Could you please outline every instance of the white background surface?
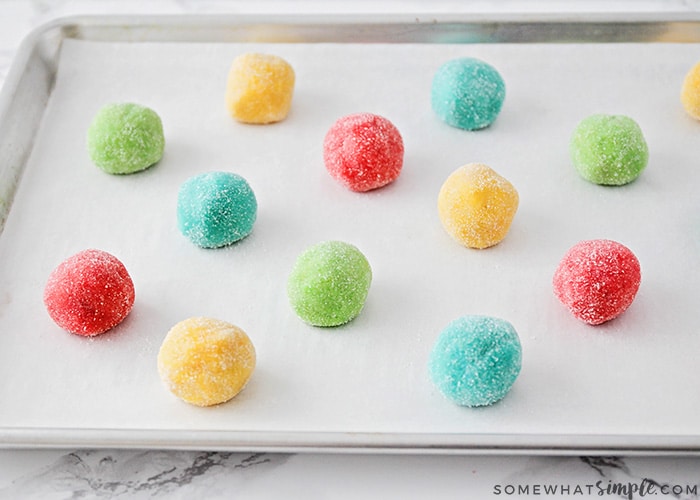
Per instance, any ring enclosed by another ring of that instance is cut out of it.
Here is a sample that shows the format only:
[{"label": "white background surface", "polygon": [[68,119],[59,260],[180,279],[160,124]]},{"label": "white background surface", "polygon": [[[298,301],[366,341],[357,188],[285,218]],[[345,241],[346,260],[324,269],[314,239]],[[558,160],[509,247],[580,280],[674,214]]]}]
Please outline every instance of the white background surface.
[{"label": "white background surface", "polygon": [[[550,483],[584,485],[600,480],[635,481],[645,477],[681,485],[697,484],[698,462],[694,459],[610,459],[582,460],[573,458],[461,457],[360,456],[270,455],[260,457],[241,454],[204,454],[177,452],[120,452],[103,450],[92,452],[5,451],[0,456],[0,494],[7,498],[33,497],[40,498],[69,498],[83,493],[89,496],[114,496],[121,495],[144,498],[163,495],[223,497],[233,486],[247,498],[273,498],[298,492],[314,498],[366,498],[372,495],[397,498],[423,498],[428,495],[446,498],[484,498],[493,494],[495,484],[537,484]],[[182,12],[241,8],[241,3],[207,2],[133,4],[112,2],[59,2],[55,4],[41,3],[3,2],[0,6],[0,21],[9,26],[4,32],[9,39],[0,49],[0,61],[9,61],[18,39],[11,36],[55,15],[88,11],[101,12],[124,10]],[[642,4],[640,9],[660,8],[668,10],[671,3],[679,9],[692,9],[694,4],[667,2],[662,5]],[[471,6],[478,9],[499,4],[477,3]],[[617,2],[613,7],[641,5],[629,2]],[[380,4],[359,2],[372,10]],[[259,2],[260,9],[268,8],[272,3]],[[514,8],[511,4],[500,4],[504,8]],[[398,4],[387,4],[389,10]],[[693,494],[679,498],[694,498]]]}]

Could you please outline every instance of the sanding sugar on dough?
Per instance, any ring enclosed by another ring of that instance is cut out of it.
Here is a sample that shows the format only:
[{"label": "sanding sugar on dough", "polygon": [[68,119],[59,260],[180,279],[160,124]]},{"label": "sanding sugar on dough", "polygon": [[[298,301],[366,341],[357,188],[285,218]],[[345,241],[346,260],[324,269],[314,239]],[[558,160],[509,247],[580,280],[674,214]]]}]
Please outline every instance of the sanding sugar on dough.
[{"label": "sanding sugar on dough", "polygon": [[128,174],[137,172],[145,169],[160,161],[163,155],[165,143],[162,121],[156,112],[147,107],[132,103],[114,103],[103,106],[95,116],[88,130],[87,139],[88,152],[94,164],[106,172],[112,174]]},{"label": "sanding sugar on dough", "polygon": [[210,172],[190,177],[180,186],[177,203],[177,216],[178,226],[182,234],[195,244],[203,248],[216,248],[228,245],[248,236],[252,231],[257,215],[257,201],[252,189],[246,180],[239,175],[228,172]]},{"label": "sanding sugar on dough", "polygon": [[403,166],[404,148],[403,139],[394,124],[384,117],[370,113],[357,113],[339,118],[326,133],[323,145],[324,164],[331,176],[352,191],[363,192],[379,188],[392,182],[398,178]]},{"label": "sanding sugar on dough", "polygon": [[695,119],[700,120],[700,61],[689,70],[684,79],[681,90],[681,102],[686,112]]},{"label": "sanding sugar on dough", "polygon": [[599,239],[582,241],[570,248],[561,260],[555,272],[552,283],[555,295],[571,312],[575,317],[591,325],[597,325],[613,319],[622,314],[633,303],[641,282],[640,263],[632,251],[624,245],[612,240]]},{"label": "sanding sugar on dough", "polygon": [[225,95],[226,106],[231,116],[242,123],[257,124],[267,124],[281,121],[286,118],[291,107],[295,81],[295,73],[291,65],[281,57],[274,55],[255,53],[247,53],[238,56],[233,60],[228,77]]},{"label": "sanding sugar on dough", "polygon": [[360,250],[353,245],[340,241],[326,241],[307,248],[297,259],[288,279],[287,291],[291,306],[299,317],[307,323],[314,326],[329,327],[337,326],[347,323],[357,316],[363,308],[371,284],[372,274],[370,264]]},{"label": "sanding sugar on dough", "polygon": [[56,267],[50,275],[44,290],[44,303],[50,316],[58,326],[70,332],[85,336],[93,336],[106,332],[123,321],[132,309],[135,298],[134,284],[123,263],[109,253],[95,249],[88,249],[71,256]]},{"label": "sanding sugar on dough", "polygon": [[627,184],[635,180],[647,166],[648,158],[648,147],[639,125],[632,119],[623,115],[615,115],[595,114],[587,117],[580,122],[575,129],[570,142],[571,161],[581,177],[590,182],[601,185],[622,185]]},{"label": "sanding sugar on dough", "polygon": [[434,75],[431,91],[431,104],[434,111],[439,118],[449,125],[466,130],[475,130],[482,129],[491,125],[500,112],[505,98],[505,84],[499,72],[491,65],[478,59],[466,57],[451,60],[442,65]]},{"label": "sanding sugar on dough", "polygon": [[168,332],[161,345],[157,359],[158,372],[165,386],[175,395],[186,402],[198,406],[210,406],[226,402],[236,396],[247,384],[256,366],[256,353],[250,338],[242,329],[225,321],[204,317],[192,317],[178,323]]},{"label": "sanding sugar on dough", "polygon": [[483,249],[497,244],[504,239],[509,230],[519,204],[519,196],[517,191],[509,181],[484,164],[472,163],[459,168],[450,175],[443,184],[438,195],[438,213],[444,229],[454,240],[469,248]]},{"label": "sanding sugar on dough", "polygon": [[432,349],[429,361],[429,372],[432,381],[444,396],[462,406],[474,407],[490,405],[502,399],[510,390],[521,370],[522,349],[518,334],[512,324],[500,318],[472,315],[462,317],[453,321],[441,332]]}]

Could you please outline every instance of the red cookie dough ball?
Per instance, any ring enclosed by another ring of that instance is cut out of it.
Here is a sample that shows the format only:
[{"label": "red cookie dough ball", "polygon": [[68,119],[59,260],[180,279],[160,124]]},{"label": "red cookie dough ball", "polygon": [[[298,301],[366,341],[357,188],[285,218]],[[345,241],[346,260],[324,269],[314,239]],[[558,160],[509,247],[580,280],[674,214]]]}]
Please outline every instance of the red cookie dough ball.
[{"label": "red cookie dough ball", "polygon": [[44,302],[50,316],[58,326],[77,335],[92,336],[103,333],[120,323],[131,311],[135,297],[133,282],[124,265],[114,256],[101,250],[89,249],[72,256],[64,261],[50,274],[44,292]]},{"label": "red cookie dough ball", "polygon": [[630,249],[619,243],[609,240],[589,240],[577,243],[565,254],[554,275],[553,284],[555,295],[577,318],[591,325],[597,325],[613,319],[623,313],[633,302],[641,282],[640,262]]},{"label": "red cookie dough ball", "polygon": [[386,118],[368,113],[360,113],[342,117],[335,122],[326,134],[324,142],[324,163],[331,176],[353,191],[363,192],[379,188],[394,181],[399,175],[403,164],[404,147],[402,138],[397,128]]}]

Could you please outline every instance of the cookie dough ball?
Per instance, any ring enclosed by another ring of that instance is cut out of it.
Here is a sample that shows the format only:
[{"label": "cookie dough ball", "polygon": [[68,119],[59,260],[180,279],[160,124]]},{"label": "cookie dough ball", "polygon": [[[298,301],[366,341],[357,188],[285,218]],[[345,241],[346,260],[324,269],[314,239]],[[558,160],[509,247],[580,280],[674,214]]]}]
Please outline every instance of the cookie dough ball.
[{"label": "cookie dough ball", "polygon": [[387,118],[369,113],[360,113],[342,117],[333,124],[326,134],[323,146],[324,161],[326,168],[332,177],[353,191],[363,192],[379,188],[393,182],[399,175],[403,165],[404,147],[402,138],[397,128]]},{"label": "cookie dough ball", "polygon": [[514,327],[507,321],[497,318],[485,316],[465,316],[450,323],[441,333],[434,346],[429,359],[429,371],[432,381],[446,397],[461,406],[475,407],[493,404],[503,398],[509,391],[520,373],[522,356],[520,340]]},{"label": "cookie dough ball", "polygon": [[518,207],[519,201],[518,193],[511,183],[487,166],[479,163],[471,163],[459,168],[449,176],[442,186],[438,196],[438,210],[440,219],[446,232],[456,241],[470,248],[482,249],[495,245],[504,239],[509,229]]},{"label": "cookie dough ball", "polygon": [[461,58],[449,61],[440,67],[433,78],[431,93],[431,102],[433,110],[442,121],[454,127],[467,130],[477,130],[490,126],[500,112],[505,98],[505,84],[500,74],[494,67],[483,61],[473,58]]},{"label": "cookie dough ball", "polygon": [[240,122],[254,124],[266,124],[280,121],[285,119],[290,109],[292,100],[295,81],[295,72],[289,63],[280,57],[273,55],[254,53],[246,53],[235,58],[229,72],[225,96],[226,106],[231,116]]},{"label": "cookie dough ball", "polygon": [[299,256],[289,276],[287,290],[291,306],[299,317],[307,323],[314,326],[329,327],[345,324],[355,318],[362,310],[371,284],[372,274],[369,262],[355,246],[339,241],[328,241],[311,246]]},{"label": "cookie dough ball", "polygon": [[124,265],[113,255],[97,249],[88,249],[71,256],[56,267],[50,275],[44,289],[44,302],[49,315],[58,326],[72,333],[85,336],[93,336],[106,332],[123,321],[132,309],[135,298],[134,284]]},{"label": "cookie dough ball", "polygon": [[696,63],[689,71],[684,79],[681,91],[681,102],[684,108],[689,115],[694,118],[700,120],[700,63]]},{"label": "cookie dough ball", "polygon": [[609,240],[587,240],[578,243],[569,249],[558,265],[553,278],[553,288],[556,296],[571,312],[575,317],[591,325],[597,325],[615,318],[624,312],[632,304],[641,283],[641,274],[639,261],[630,249],[620,243]]},{"label": "cookie dough ball", "polygon": [[162,158],[165,144],[162,122],[157,113],[151,109],[137,104],[129,103],[107,104],[99,110],[88,129],[87,140],[88,152],[94,164],[106,172],[112,174],[129,174],[143,170],[155,164]]},{"label": "cookie dough ball", "polygon": [[603,185],[624,185],[636,179],[648,164],[648,147],[641,130],[635,121],[626,116],[597,114],[586,118],[578,124],[573,134],[570,145],[570,150],[572,162],[581,177],[592,183]]},{"label": "cookie dough ball", "polygon": [[226,172],[209,172],[192,177],[182,184],[178,192],[177,213],[178,226],[183,235],[195,244],[204,248],[216,248],[231,244],[249,235],[252,231],[257,212],[257,202],[253,191],[246,180],[237,174]]},{"label": "cookie dough ball", "polygon": [[158,372],[166,387],[176,396],[188,403],[199,406],[210,406],[226,402],[238,394],[245,386],[253,373],[256,363],[256,354],[253,344],[245,332],[236,326],[220,320],[203,317],[193,317],[176,324],[167,334],[160,348],[157,360]]}]

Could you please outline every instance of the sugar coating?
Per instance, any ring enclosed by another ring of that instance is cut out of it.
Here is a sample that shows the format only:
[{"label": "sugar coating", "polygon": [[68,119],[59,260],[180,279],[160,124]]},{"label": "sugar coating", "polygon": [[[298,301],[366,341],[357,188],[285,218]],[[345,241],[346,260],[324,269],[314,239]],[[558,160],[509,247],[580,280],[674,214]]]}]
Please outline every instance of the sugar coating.
[{"label": "sugar coating", "polygon": [[137,104],[129,103],[115,103],[106,105],[100,109],[94,118],[88,130],[87,137],[87,145],[89,154],[94,164],[106,172],[112,174],[129,174],[143,170],[155,164],[162,158],[165,144],[163,128],[161,120],[157,113],[151,109]]},{"label": "sugar coating", "polygon": [[257,215],[257,201],[252,189],[244,178],[236,174],[228,172],[210,172],[191,177],[181,185],[178,195],[177,210],[178,226],[182,234],[195,244],[204,248],[215,248],[228,245],[250,235]]},{"label": "sugar coating", "polygon": [[58,326],[72,333],[85,336],[93,336],[106,332],[123,321],[132,309],[135,298],[134,284],[123,263],[111,254],[97,249],[89,249],[80,252],[61,262],[51,273],[45,286],[43,300],[49,315]]},{"label": "sugar coating", "polygon": [[482,249],[495,245],[504,239],[516,214],[519,202],[518,193],[511,183],[486,165],[478,163],[472,163],[461,167],[453,172],[442,185],[438,197],[438,210],[440,219],[445,230],[456,241],[470,248]]},{"label": "sugar coating", "polygon": [[238,394],[245,386],[253,373],[256,363],[256,355],[254,347],[250,339],[242,329],[224,321],[203,317],[193,317],[176,324],[167,334],[161,345],[157,359],[158,372],[164,384],[172,393],[186,402],[198,406],[210,406],[226,402]]},{"label": "sugar coating", "polygon": [[280,121],[285,119],[290,109],[293,95],[295,80],[295,74],[291,65],[280,56],[256,53],[247,53],[236,57],[233,61],[229,72],[225,96],[226,106],[231,116],[240,122],[254,124],[266,124]]},{"label": "sugar coating", "polygon": [[447,62],[441,66],[435,74],[432,82],[431,95],[432,108],[439,118],[451,126],[467,130],[476,130],[484,128],[492,124],[500,112],[505,98],[505,84],[499,72],[489,64],[476,58],[459,58]]},{"label": "sugar coating", "polygon": [[700,62],[696,64],[689,70],[684,79],[681,90],[681,103],[688,114],[694,118],[700,120]]},{"label": "sugar coating", "polygon": [[325,137],[323,147],[324,163],[331,176],[353,191],[363,192],[379,188],[393,182],[399,175],[403,167],[404,145],[400,132],[389,120],[381,116],[369,113],[359,113],[341,117],[331,126]]},{"label": "sugar coating", "polygon": [[493,404],[503,398],[509,391],[520,373],[522,355],[521,344],[515,328],[507,321],[497,318],[485,316],[464,316],[452,322],[442,331],[433,347],[429,361],[429,373],[432,381],[447,398],[462,406],[476,407]]},{"label": "sugar coating", "polygon": [[368,261],[358,248],[342,241],[326,241],[307,248],[297,259],[288,279],[287,291],[291,306],[299,317],[305,322],[314,326],[329,327],[345,324],[355,318],[362,310],[371,284],[372,272]]},{"label": "sugar coating", "polygon": [[641,283],[641,273],[639,261],[630,249],[615,241],[602,239],[581,241],[568,250],[558,265],[553,278],[553,290],[560,302],[568,308],[574,316],[588,324],[597,325],[615,318],[624,312],[632,304]]},{"label": "sugar coating", "polygon": [[646,167],[648,160],[648,147],[640,128],[634,120],[626,116],[620,115],[595,114],[583,119],[576,127],[570,142],[570,151],[572,162],[581,177],[593,183],[603,185],[624,185],[636,179]]}]

